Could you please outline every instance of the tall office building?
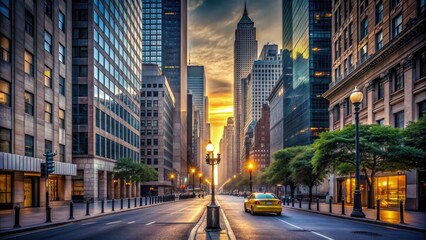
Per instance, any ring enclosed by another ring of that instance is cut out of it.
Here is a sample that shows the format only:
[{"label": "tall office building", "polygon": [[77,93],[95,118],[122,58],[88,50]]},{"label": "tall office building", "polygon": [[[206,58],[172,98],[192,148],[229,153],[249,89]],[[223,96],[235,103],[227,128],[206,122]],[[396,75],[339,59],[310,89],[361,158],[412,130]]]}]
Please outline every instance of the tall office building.
[{"label": "tall office building", "polygon": [[284,111],[283,102],[283,94],[284,90],[283,85],[283,76],[281,76],[277,82],[272,90],[268,99],[270,110],[270,147],[269,151],[270,153],[270,157],[269,161],[272,161],[273,154],[279,150],[284,149],[284,132],[283,109]]},{"label": "tall office building", "polygon": [[[284,112],[284,147],[300,145],[306,145],[312,143],[314,139],[318,137],[320,132],[328,130],[328,101],[320,95],[328,89],[329,82],[331,81],[331,0],[316,1],[312,0],[302,1],[292,0],[294,1],[283,1],[283,56]],[[288,51],[290,54],[288,59],[287,55]]]},{"label": "tall office building", "polygon": [[222,177],[224,179],[220,179],[222,183],[233,176],[233,175],[238,173],[235,159],[236,153],[235,154],[234,127],[234,121],[232,117],[227,118],[227,124],[224,128],[221,140],[222,144],[220,147],[221,158],[221,162],[219,165],[219,169],[221,169]]},{"label": "tall office building", "polygon": [[[193,104],[200,113],[200,123],[199,125],[201,137],[201,142],[204,142],[206,140],[202,137],[204,136],[204,131],[206,123],[206,113],[207,115],[206,108],[206,76],[204,66],[197,66],[191,65],[193,66],[188,66],[188,77],[187,84],[188,90],[192,91]],[[201,149],[196,152],[200,152],[200,155],[194,158],[194,164],[199,167],[202,166],[204,158],[202,154],[204,151]],[[200,146],[192,146],[195,147],[202,147]],[[188,107],[189,110],[189,104]]]},{"label": "tall office building", "polygon": [[[354,108],[348,97],[356,86],[363,92],[364,98],[360,106],[360,122],[366,124],[376,124],[404,128],[409,122],[416,121],[426,114],[426,34],[424,27],[426,20],[426,1],[407,0],[403,1],[345,1],[338,0],[333,3],[333,30],[332,34],[333,48],[333,80],[328,91],[323,94],[330,102],[329,114],[330,120],[329,126],[332,131],[342,129],[349,124],[354,124]],[[387,204],[382,207],[397,207],[400,199],[405,199],[405,209],[426,211],[426,194],[423,190],[426,182],[426,172],[418,170],[386,172],[376,174],[374,190],[376,198]],[[354,178],[350,176],[336,176],[329,180],[331,189],[330,193],[335,194],[337,201],[341,200],[339,193],[346,192],[345,201],[349,203],[353,202],[353,190]],[[363,196],[367,196],[367,188],[361,190]],[[362,186],[365,180],[361,179]],[[367,202],[365,197],[363,204]]]},{"label": "tall office building", "polygon": [[177,181],[181,184],[183,177],[187,175],[187,95],[187,0],[143,0],[143,22],[143,62],[157,64],[167,78],[174,95],[176,102],[174,118],[174,137],[173,141],[174,147],[173,155],[175,169],[178,171]]},{"label": "tall office building", "polygon": [[[151,166],[158,171],[158,177],[157,181],[152,181],[143,183],[141,189],[142,195],[155,194],[161,195],[171,193],[172,188],[170,175],[176,172],[173,167],[173,116],[175,104],[175,100],[168,82],[167,78],[161,74],[161,72],[156,64],[145,64],[144,62],[142,71],[141,108],[141,135],[141,162]],[[150,187],[155,188],[150,191]]]},{"label": "tall office building", "polygon": [[270,130],[269,132],[270,124],[270,109],[268,104],[265,103],[262,105],[261,116],[256,123],[254,128],[252,146],[250,150],[250,158],[254,164],[256,169],[265,170],[269,166],[270,162]]},{"label": "tall office building", "polygon": [[71,151],[72,140],[71,75],[72,67],[71,57],[72,35],[71,26],[72,12],[70,1],[17,1],[1,1],[0,5],[0,209],[11,209],[15,206],[26,207],[37,207],[46,205],[46,178],[41,175],[41,163],[45,161],[44,152],[58,152],[54,158],[55,164],[55,171],[49,177],[49,200],[56,205],[68,203],[71,199],[71,176],[76,175],[76,166],[72,164]]},{"label": "tall office building", "polygon": [[234,51],[234,106],[235,128],[235,150],[237,154],[236,158],[238,171],[242,171],[243,165],[242,157],[240,160],[242,146],[244,135],[243,137],[244,122],[242,121],[244,112],[242,107],[243,101],[241,93],[241,83],[242,79],[247,77],[251,71],[252,65],[257,57],[257,50],[256,29],[253,22],[248,15],[246,6],[245,4],[243,15],[238,23],[237,28],[235,32]]},{"label": "tall office building", "polygon": [[139,187],[136,183],[128,184],[113,180],[113,172],[116,160],[123,158],[130,158],[136,162],[140,162],[140,106],[139,100],[141,85],[142,57],[142,4],[141,0],[133,1],[118,1],[92,0],[87,2],[75,0],[72,4],[73,19],[73,69],[72,74],[73,144],[72,148],[73,160],[77,165],[77,176],[73,178],[73,198],[93,200],[135,196],[139,194]]}]

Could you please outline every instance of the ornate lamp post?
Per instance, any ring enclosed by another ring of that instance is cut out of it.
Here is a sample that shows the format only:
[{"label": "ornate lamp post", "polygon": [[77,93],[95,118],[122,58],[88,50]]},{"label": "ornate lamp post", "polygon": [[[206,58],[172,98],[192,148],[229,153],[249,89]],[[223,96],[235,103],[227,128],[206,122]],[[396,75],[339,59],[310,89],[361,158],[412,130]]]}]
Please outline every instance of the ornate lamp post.
[{"label": "ornate lamp post", "polygon": [[195,169],[193,168],[191,169],[192,177],[192,188],[193,186],[192,191],[192,195],[196,196],[195,195],[195,182],[194,184],[195,180]]},{"label": "ornate lamp post", "polygon": [[170,175],[171,185],[172,185],[171,188],[171,194],[173,194],[174,186],[174,176],[175,178],[174,174],[172,174]]},{"label": "ornate lamp post", "polygon": [[355,88],[350,96],[350,100],[354,105],[355,109],[355,133],[356,151],[355,174],[355,185],[354,200],[353,211],[351,214],[352,217],[356,217],[363,218],[365,217],[365,215],[362,211],[361,197],[360,184],[360,177],[359,166],[360,162],[359,143],[359,106],[363,99],[363,94],[356,86]]},{"label": "ornate lamp post", "polygon": [[220,163],[220,154],[218,153],[216,158],[214,158],[214,145],[213,145],[210,140],[208,144],[206,147],[206,163],[212,166],[211,177],[211,189],[212,195],[211,202],[209,206],[207,206],[207,224],[206,231],[220,231],[220,206],[215,204],[215,196],[214,175],[214,165],[216,165]]},{"label": "ornate lamp post", "polygon": [[250,193],[254,192],[252,190],[252,178],[253,164],[251,163],[249,163],[248,167],[250,175]]}]

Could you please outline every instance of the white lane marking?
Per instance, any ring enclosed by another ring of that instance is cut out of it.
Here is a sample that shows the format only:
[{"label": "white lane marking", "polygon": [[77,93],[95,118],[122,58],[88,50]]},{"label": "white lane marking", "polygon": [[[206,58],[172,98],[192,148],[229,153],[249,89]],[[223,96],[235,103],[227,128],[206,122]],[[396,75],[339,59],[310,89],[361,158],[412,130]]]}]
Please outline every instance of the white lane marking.
[{"label": "white lane marking", "polygon": [[156,222],[154,221],[149,223],[145,224],[147,225],[150,225]]},{"label": "white lane marking", "polygon": [[319,233],[312,231],[311,232],[319,236],[329,240],[335,240]]},{"label": "white lane marking", "polygon": [[[311,231],[307,230],[310,232],[316,235],[324,238],[328,240],[333,240],[335,239],[326,236],[322,234],[318,233],[314,231]],[[303,229],[303,228],[290,223],[286,221],[282,220],[278,218],[277,218],[278,220],[287,224],[298,229],[304,230]]]},{"label": "white lane marking", "polygon": [[127,224],[132,224],[136,222],[134,221],[130,221],[132,222],[128,222]]},{"label": "white lane marking", "polygon": [[117,224],[115,223],[120,223],[122,221],[116,221],[112,222],[106,223],[106,225]]},{"label": "white lane marking", "polygon": [[183,208],[179,210],[172,212],[169,214],[174,214],[182,211],[191,207],[193,206],[189,206],[184,208]]},{"label": "white lane marking", "polygon": [[287,224],[293,227],[300,229],[303,229],[300,227],[295,225],[283,220],[279,219],[278,220]]},{"label": "white lane marking", "polygon": [[95,222],[91,222],[82,224],[80,224],[84,226],[85,225],[89,225],[97,223]]}]

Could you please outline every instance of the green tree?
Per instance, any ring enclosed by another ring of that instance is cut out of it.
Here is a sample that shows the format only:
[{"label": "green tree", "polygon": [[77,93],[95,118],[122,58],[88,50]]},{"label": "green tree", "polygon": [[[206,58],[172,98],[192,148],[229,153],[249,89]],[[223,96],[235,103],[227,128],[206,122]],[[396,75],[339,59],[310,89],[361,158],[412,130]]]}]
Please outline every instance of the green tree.
[{"label": "green tree", "polygon": [[319,184],[324,177],[325,173],[324,171],[316,171],[312,164],[312,160],[315,151],[312,145],[304,146],[293,147],[297,153],[294,157],[290,162],[290,168],[292,173],[291,177],[292,176],[296,183],[308,186],[309,192],[309,198],[312,199],[312,193],[313,187]]},{"label": "green tree", "polygon": [[273,154],[273,160],[274,160],[271,164],[269,171],[270,172],[269,176],[271,184],[282,184],[290,187],[290,195],[293,199],[294,195],[294,191],[296,187],[295,180],[290,167],[290,163],[293,158],[299,153],[300,149],[298,148],[286,148],[278,151]]},{"label": "green tree", "polygon": [[151,167],[146,165],[135,162],[129,158],[124,158],[117,160],[114,170],[114,178],[127,182],[145,182],[158,179],[158,172]]},{"label": "green tree", "polygon": [[426,116],[421,118],[416,122],[410,122],[406,129],[404,131],[404,142],[405,146],[410,147],[416,149],[410,149],[405,153],[400,153],[406,155],[411,155],[411,165],[412,165],[419,169],[426,169]]},{"label": "green tree", "polygon": [[[365,176],[368,194],[368,208],[374,208],[374,191],[373,187],[376,174],[380,172],[390,171],[407,170],[415,167],[412,163],[421,156],[421,152],[413,147],[403,145],[403,134],[401,129],[394,128],[387,126],[381,126],[374,124],[372,125],[360,125],[360,172]],[[326,171],[335,172],[342,175],[354,171],[351,166],[355,166],[355,127],[352,125],[340,130],[321,133],[320,138],[314,142],[315,152],[313,162],[313,166],[317,172]]]}]

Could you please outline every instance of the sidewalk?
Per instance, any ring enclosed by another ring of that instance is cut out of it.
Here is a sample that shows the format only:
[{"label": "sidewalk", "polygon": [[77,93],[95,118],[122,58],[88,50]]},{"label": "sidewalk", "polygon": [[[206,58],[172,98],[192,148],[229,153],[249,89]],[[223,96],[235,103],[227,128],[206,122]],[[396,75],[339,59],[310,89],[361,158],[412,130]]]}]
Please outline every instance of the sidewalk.
[{"label": "sidewalk", "polygon": [[319,211],[317,211],[317,206],[316,201],[312,202],[311,206],[311,210],[308,210],[308,203],[303,201],[301,210],[299,207],[299,203],[296,199],[292,208],[291,200],[289,206],[285,202],[284,209],[284,215],[285,213],[285,208],[288,208],[318,213],[335,216],[348,218],[350,219],[364,221],[372,223],[380,224],[403,228],[416,230],[426,232],[426,212],[404,211],[404,224],[400,224],[400,214],[399,210],[391,209],[380,209],[380,221],[376,220],[377,209],[369,209],[365,207],[362,208],[366,218],[364,219],[350,217],[353,207],[352,205],[345,205],[345,215],[342,214],[342,204],[332,204],[332,213],[329,213],[329,204],[323,203],[325,202],[320,202]]},{"label": "sidewalk", "polygon": [[235,240],[235,237],[231,229],[228,221],[225,215],[224,214],[223,210],[220,211],[220,224],[221,230],[219,231],[205,231],[205,229],[207,225],[207,207],[206,210],[200,220],[194,228],[195,232],[191,232],[191,234],[188,240]]},{"label": "sidewalk", "polygon": [[153,205],[159,205],[174,202],[172,201],[167,201],[150,205],[149,198],[147,198],[147,204],[145,204],[145,197],[142,197],[142,206],[140,206],[140,198],[137,198],[135,208],[135,198],[130,198],[130,209],[128,205],[128,199],[123,199],[123,209],[120,211],[121,203],[120,199],[115,199],[114,207],[115,211],[112,211],[112,200],[104,201],[104,213],[101,213],[101,201],[93,202],[89,203],[89,216],[86,216],[86,203],[74,203],[74,219],[69,219],[70,213],[70,205],[62,206],[51,206],[51,217],[52,223],[45,223],[46,219],[46,207],[28,208],[22,208],[20,211],[20,228],[13,228],[15,216],[13,209],[3,210],[0,211],[0,236],[7,233],[17,232],[51,226],[56,226],[97,217],[104,215],[113,214],[131,210],[139,209]]}]

